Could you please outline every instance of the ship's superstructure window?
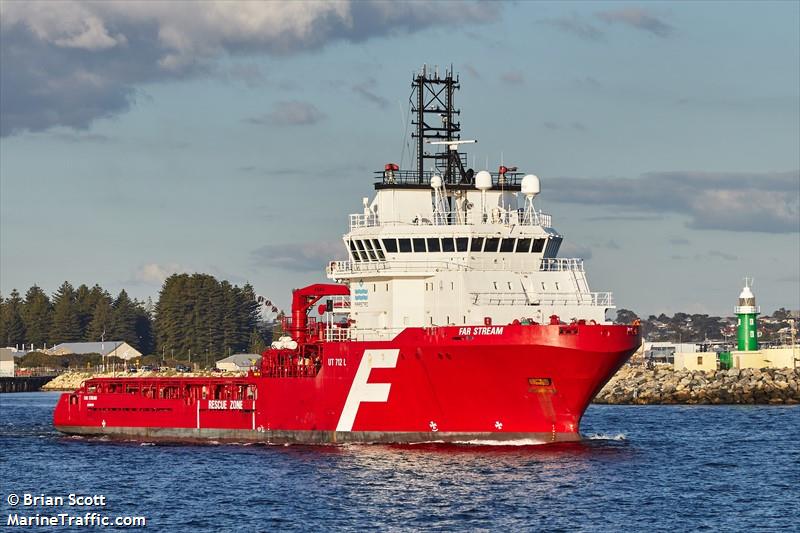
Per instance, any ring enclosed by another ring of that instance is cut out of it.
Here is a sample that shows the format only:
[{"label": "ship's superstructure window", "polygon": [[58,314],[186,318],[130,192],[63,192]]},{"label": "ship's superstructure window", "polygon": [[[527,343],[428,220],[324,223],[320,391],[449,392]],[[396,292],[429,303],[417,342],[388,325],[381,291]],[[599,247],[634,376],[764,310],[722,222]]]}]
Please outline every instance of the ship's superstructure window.
[{"label": "ship's superstructure window", "polygon": [[484,238],[482,237],[473,237],[471,243],[470,251],[473,252],[481,252],[483,247],[484,242]]},{"label": "ship's superstructure window", "polygon": [[531,245],[531,238],[522,238],[518,239],[516,249],[515,251],[518,253],[528,253],[530,249]]},{"label": "ship's superstructure window", "polygon": [[399,251],[402,253],[412,252],[411,244],[411,240],[406,238],[406,239],[400,238],[402,239],[398,239],[399,247]]},{"label": "ship's superstructure window", "polygon": [[383,239],[383,243],[384,247],[385,248],[387,253],[396,253],[397,251],[397,240],[395,239]]},{"label": "ship's superstructure window", "polygon": [[437,238],[428,238],[427,241],[428,247],[428,251],[431,252],[439,252],[441,251],[439,239]]},{"label": "ship's superstructure window", "polygon": [[459,252],[466,252],[468,248],[469,240],[467,237],[460,237],[455,239],[456,241],[456,250]]},{"label": "ship's superstructure window", "polygon": [[423,238],[414,238],[413,240],[412,238],[413,247],[415,252],[426,252],[425,239]]},{"label": "ship's superstructure window", "polygon": [[513,252],[514,250],[516,239],[510,238],[504,238],[501,242],[499,251],[507,253],[509,252]]},{"label": "ship's superstructure window", "polygon": [[372,241],[378,260],[382,261],[385,260],[385,256],[380,244],[380,241],[377,239],[373,239]]},{"label": "ship's superstructure window", "polygon": [[360,261],[360,260],[356,246],[354,241],[349,239],[348,243],[351,253],[354,262],[355,261]]},{"label": "ship's superstructure window", "polygon": [[455,243],[453,238],[442,238],[442,251],[445,252],[454,252],[455,250]]},{"label": "ship's superstructure window", "polygon": [[532,252],[537,253],[542,251],[543,250],[546,239],[540,238],[536,238],[533,243]]},{"label": "ship's superstructure window", "polygon": [[487,238],[484,250],[486,252],[497,252],[500,241],[500,238]]},{"label": "ship's superstructure window", "polygon": [[373,246],[370,240],[365,240],[364,242],[363,240],[363,245],[368,255],[369,260],[372,261],[377,261],[377,257],[373,248]]}]

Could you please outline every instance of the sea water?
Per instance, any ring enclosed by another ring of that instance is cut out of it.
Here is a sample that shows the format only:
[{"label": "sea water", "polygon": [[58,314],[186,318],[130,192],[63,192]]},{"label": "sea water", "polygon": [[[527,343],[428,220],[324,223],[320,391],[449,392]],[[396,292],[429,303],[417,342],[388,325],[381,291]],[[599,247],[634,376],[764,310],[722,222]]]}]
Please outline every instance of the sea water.
[{"label": "sea water", "polygon": [[[146,528],[119,528],[126,531],[442,530],[569,531],[798,531],[800,519],[800,406],[590,406],[582,422],[583,442],[540,446],[522,441],[513,446],[488,443],[392,445],[300,446],[149,444],[63,436],[52,428],[52,413],[57,393],[0,394],[0,529],[8,530],[9,516],[55,515],[146,518]],[[85,506],[9,505],[10,494],[20,497],[103,497],[104,505]],[[116,530],[74,525],[70,527],[28,527],[24,529],[57,531]]]}]

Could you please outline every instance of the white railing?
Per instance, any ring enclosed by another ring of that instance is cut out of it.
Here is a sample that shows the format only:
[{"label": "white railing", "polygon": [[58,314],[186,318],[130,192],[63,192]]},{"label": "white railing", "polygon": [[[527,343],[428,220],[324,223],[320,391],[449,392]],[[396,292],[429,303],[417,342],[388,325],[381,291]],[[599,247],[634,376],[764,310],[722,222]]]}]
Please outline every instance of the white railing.
[{"label": "white railing", "polygon": [[583,259],[579,258],[546,258],[541,260],[539,271],[571,271],[584,272],[584,266]]},{"label": "white railing", "polygon": [[380,225],[380,221],[378,215],[374,213],[364,214],[355,213],[357,214],[349,214],[350,224],[350,229],[365,227],[371,227]]},{"label": "white railing", "polygon": [[613,294],[609,292],[584,292],[562,293],[538,293],[529,295],[523,292],[508,293],[492,292],[474,292],[469,294],[474,305],[568,305],[613,307]]},{"label": "white railing", "polygon": [[569,271],[584,272],[583,260],[578,258],[558,258],[538,260],[525,254],[517,256],[511,254],[507,257],[473,257],[465,256],[456,260],[402,260],[361,262],[343,261],[331,261],[326,269],[328,275],[332,277],[351,275],[363,273],[374,273],[390,271],[393,273],[414,272],[466,271],[470,270],[485,271],[501,271],[524,272],[549,271]]},{"label": "white railing", "polygon": [[324,341],[329,342],[361,341],[384,340],[390,340],[394,338],[406,328],[347,328],[329,327],[325,329]]},{"label": "white railing", "polygon": [[523,209],[502,210],[497,207],[483,214],[474,211],[466,212],[456,210],[450,211],[437,211],[433,213],[432,219],[417,217],[409,222],[386,220],[382,222],[377,214],[373,213],[365,214],[359,213],[349,214],[349,225],[351,229],[384,225],[413,225],[417,226],[432,225],[438,226],[447,225],[462,225],[495,224],[552,227],[552,216],[538,211],[529,216]]}]

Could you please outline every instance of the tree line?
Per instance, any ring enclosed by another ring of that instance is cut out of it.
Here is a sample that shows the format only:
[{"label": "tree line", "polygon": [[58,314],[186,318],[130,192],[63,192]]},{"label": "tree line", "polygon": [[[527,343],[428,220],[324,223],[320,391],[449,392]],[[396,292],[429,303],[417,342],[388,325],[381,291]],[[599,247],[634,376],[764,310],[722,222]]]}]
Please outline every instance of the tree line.
[{"label": "tree line", "polygon": [[175,274],[165,280],[156,303],[133,299],[122,289],[115,298],[98,284],[92,287],[82,284],[76,289],[67,280],[50,297],[37,285],[30,287],[23,297],[15,288],[7,297],[0,296],[0,346],[33,345],[37,349],[65,342],[125,341],[144,354],[154,353],[176,359],[190,360],[192,354],[218,358],[232,353],[250,350],[263,350],[267,340],[259,324],[259,307],[253,289],[249,284],[239,287],[205,274]]}]

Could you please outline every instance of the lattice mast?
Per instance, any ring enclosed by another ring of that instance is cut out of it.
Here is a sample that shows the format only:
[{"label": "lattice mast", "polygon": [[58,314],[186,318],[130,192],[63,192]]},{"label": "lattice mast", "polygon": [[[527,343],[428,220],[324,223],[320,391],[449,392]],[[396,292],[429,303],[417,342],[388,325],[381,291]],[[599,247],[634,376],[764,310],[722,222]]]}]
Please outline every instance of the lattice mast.
[{"label": "lattice mast", "polygon": [[[417,143],[417,161],[418,183],[424,184],[426,160],[433,160],[433,166],[442,173],[445,184],[454,183],[465,175],[464,165],[461,154],[454,147],[458,146],[460,138],[460,123],[456,119],[460,114],[460,110],[454,107],[454,92],[460,88],[458,76],[454,77],[452,67],[445,71],[444,77],[440,76],[437,67],[433,73],[428,72],[427,66],[423,66],[412,82],[412,90],[411,103],[414,116],[412,123],[417,129],[412,134]],[[436,153],[426,152],[426,143],[433,143],[444,146],[444,150]]]}]

